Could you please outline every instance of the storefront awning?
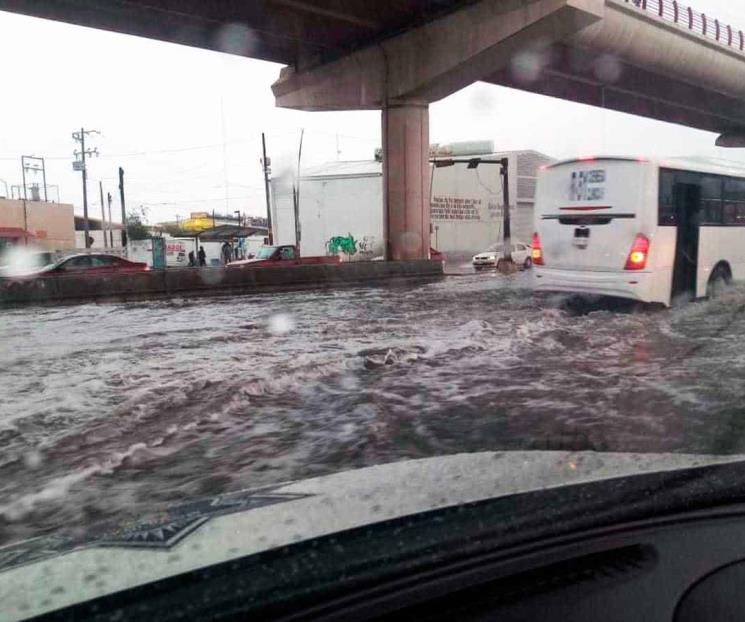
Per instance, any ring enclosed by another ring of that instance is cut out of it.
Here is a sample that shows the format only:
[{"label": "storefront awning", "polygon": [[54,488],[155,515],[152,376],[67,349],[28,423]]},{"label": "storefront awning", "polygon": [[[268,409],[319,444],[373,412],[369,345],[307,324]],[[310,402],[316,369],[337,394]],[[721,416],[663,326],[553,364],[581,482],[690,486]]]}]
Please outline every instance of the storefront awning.
[{"label": "storefront awning", "polygon": [[24,239],[28,240],[37,238],[34,234],[21,228],[9,227],[0,227],[0,238],[6,239],[10,239],[15,240]]}]

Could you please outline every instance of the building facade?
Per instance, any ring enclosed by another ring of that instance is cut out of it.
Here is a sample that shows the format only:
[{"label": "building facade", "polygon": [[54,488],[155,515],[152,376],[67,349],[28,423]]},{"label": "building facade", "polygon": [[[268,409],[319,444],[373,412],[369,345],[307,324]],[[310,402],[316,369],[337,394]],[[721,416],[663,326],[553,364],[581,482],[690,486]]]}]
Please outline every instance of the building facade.
[{"label": "building facade", "polygon": [[[530,242],[533,230],[533,207],[537,175],[540,168],[552,162],[552,158],[534,151],[495,152],[491,141],[433,146],[432,155],[441,165],[432,167],[431,202],[431,246],[453,257],[465,257],[484,250],[502,239],[504,195],[498,160],[507,157],[512,238],[518,241]],[[354,162],[336,162],[306,169],[299,182],[299,198],[296,209],[292,181],[277,179],[272,181],[273,227],[276,244],[294,244],[299,237],[302,255],[340,254],[351,261],[384,256],[384,222],[382,164],[377,160]],[[472,159],[481,160],[478,166],[468,166]],[[449,160],[469,160],[450,164]]]},{"label": "building facade", "polygon": [[28,243],[49,251],[61,251],[75,248],[75,228],[73,206],[68,204],[26,200],[0,199],[0,248],[9,245]]}]

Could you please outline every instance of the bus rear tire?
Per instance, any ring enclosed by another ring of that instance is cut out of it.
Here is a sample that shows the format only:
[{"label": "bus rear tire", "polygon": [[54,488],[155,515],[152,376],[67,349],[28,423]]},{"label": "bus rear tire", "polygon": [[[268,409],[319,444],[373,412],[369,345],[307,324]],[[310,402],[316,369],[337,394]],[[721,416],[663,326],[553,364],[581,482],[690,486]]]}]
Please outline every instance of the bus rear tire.
[{"label": "bus rear tire", "polygon": [[711,273],[707,285],[707,298],[716,298],[720,297],[724,290],[732,281],[731,271],[726,264],[718,264]]}]

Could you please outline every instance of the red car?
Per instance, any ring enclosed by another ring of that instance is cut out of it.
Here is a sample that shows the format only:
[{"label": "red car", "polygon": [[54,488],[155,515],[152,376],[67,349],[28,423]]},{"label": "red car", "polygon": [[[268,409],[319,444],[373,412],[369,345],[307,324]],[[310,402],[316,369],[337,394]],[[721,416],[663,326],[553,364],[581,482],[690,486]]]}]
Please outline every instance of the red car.
[{"label": "red car", "polygon": [[100,275],[116,273],[146,272],[150,269],[146,263],[133,262],[114,255],[100,254],[79,254],[66,257],[44,268],[36,273],[40,276],[51,276],[76,274],[95,275]]}]

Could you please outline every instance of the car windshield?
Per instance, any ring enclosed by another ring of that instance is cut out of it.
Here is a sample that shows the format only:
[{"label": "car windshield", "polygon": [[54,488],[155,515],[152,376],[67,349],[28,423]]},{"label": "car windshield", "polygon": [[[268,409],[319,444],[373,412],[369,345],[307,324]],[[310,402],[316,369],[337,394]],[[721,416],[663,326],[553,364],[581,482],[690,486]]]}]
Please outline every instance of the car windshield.
[{"label": "car windshield", "polygon": [[[597,477],[627,481],[630,472],[664,463],[672,470],[744,454],[745,283],[745,10],[730,0],[587,0],[582,2],[465,0],[184,2],[0,2],[0,55],[4,57],[0,163],[0,620],[28,618],[177,574],[388,521],[506,496],[542,492]],[[595,494],[582,519],[602,521],[616,484]],[[516,509],[496,517],[519,534],[528,520]],[[657,497],[657,489],[625,497],[627,505]],[[720,490],[731,479],[711,477],[699,489]],[[322,580],[346,590],[344,570]],[[361,565],[372,543],[352,549]],[[265,576],[302,575],[302,565]],[[561,499],[546,501],[546,518]]]},{"label": "car windshield", "polygon": [[272,257],[276,251],[276,247],[261,247],[258,251],[255,258],[262,259],[268,259]]}]

